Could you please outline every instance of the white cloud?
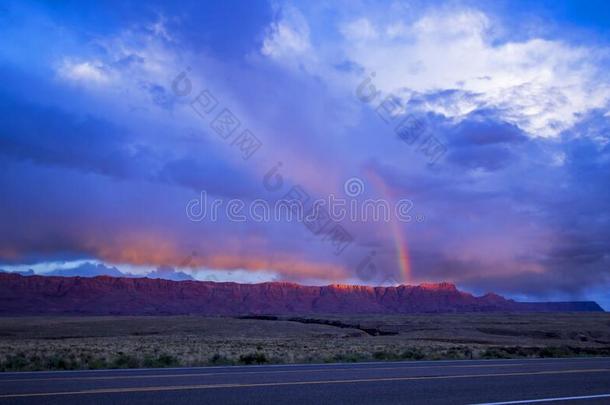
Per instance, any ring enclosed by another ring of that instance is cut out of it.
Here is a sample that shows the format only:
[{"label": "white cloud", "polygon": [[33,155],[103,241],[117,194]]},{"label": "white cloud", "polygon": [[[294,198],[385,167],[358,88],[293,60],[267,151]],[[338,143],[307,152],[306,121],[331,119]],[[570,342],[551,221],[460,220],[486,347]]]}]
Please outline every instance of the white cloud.
[{"label": "white cloud", "polygon": [[340,30],[344,37],[349,40],[365,40],[374,39],[378,37],[378,33],[369,20],[365,18],[360,18],[343,25]]},{"label": "white cloud", "polygon": [[159,17],[157,21],[149,25],[148,28],[152,31],[154,35],[167,41],[173,41],[173,38],[168,31],[166,25],[166,19],[163,15],[159,15]]},{"label": "white cloud", "polygon": [[[161,23],[122,31],[112,36],[96,38],[94,42],[86,44],[86,49],[95,56],[88,58],[78,58],[73,55],[65,55],[55,63],[57,76],[65,82],[83,87],[89,94],[94,95],[97,103],[107,106],[102,110],[110,117],[116,114],[139,115],[151,115],[153,119],[162,119],[158,112],[172,101],[169,85],[174,77],[188,66],[180,55],[172,51]],[[126,120],[121,125],[130,125],[131,120]]]},{"label": "white cloud", "polygon": [[298,55],[303,56],[309,53],[311,46],[309,36],[310,32],[307,22],[301,13],[297,9],[290,7],[282,9],[282,17],[271,25],[268,33],[265,39],[261,50],[262,54],[280,60],[293,57]]},{"label": "white cloud", "polygon": [[601,107],[607,103],[610,92],[607,84],[597,82],[597,69],[589,60],[592,50],[571,47],[559,42],[537,39],[494,46],[487,34],[490,21],[480,13],[467,12],[457,15],[437,15],[425,17],[415,23],[407,40],[395,44],[381,41],[374,41],[365,46],[352,47],[347,55],[370,71],[376,71],[381,89],[386,92],[394,92],[404,87],[420,92],[429,92],[441,89],[457,89],[479,94],[460,105],[452,105],[454,111],[450,111],[442,104],[430,103],[427,108],[453,117],[460,117],[479,107],[492,107],[501,109],[506,120],[519,126],[534,136],[552,136],[572,126],[578,119],[577,115],[593,108]]},{"label": "white cloud", "polygon": [[59,75],[65,79],[75,81],[93,84],[104,84],[110,82],[111,78],[108,71],[104,67],[103,63],[96,61],[75,62],[67,59],[62,62],[62,63],[58,70]]},{"label": "white cloud", "polygon": [[409,29],[407,25],[402,22],[398,22],[394,23],[390,23],[387,27],[385,31],[386,36],[390,39],[393,39],[402,37],[408,34]]},{"label": "white cloud", "polygon": [[[323,44],[324,55],[310,55],[315,50],[323,49],[314,43],[308,50],[307,58],[334,64],[337,60],[329,60],[328,55],[337,55],[364,68],[366,73],[376,72],[374,85],[385,94],[392,93],[399,95],[436,93],[448,89],[461,90],[471,96],[446,101],[441,97],[428,98],[425,108],[458,120],[477,108],[494,108],[500,111],[503,119],[518,126],[533,136],[547,137],[556,135],[578,122],[582,114],[592,109],[606,107],[610,97],[610,82],[601,79],[602,71],[596,58],[601,57],[602,50],[578,46],[573,46],[561,41],[532,38],[528,40],[498,43],[492,33],[502,30],[492,18],[478,11],[466,9],[429,13],[409,23],[407,19],[392,15],[380,17],[374,21],[356,16],[349,23],[338,23],[339,39]],[[330,67],[319,64],[314,71],[331,83],[336,83],[337,77]],[[285,47],[294,42],[288,34],[284,41],[279,41],[280,35],[276,34],[265,41],[283,42]],[[363,79],[347,72],[342,80],[359,82]]]},{"label": "white cloud", "polygon": [[88,52],[97,56],[86,58],[78,58],[72,55],[66,55],[56,63],[58,76],[67,81],[77,82],[82,85],[90,84],[105,85],[90,90],[100,92],[121,92],[123,99],[128,92],[132,96],[141,91],[142,83],[150,83],[166,85],[171,78],[186,67],[182,57],[172,47],[172,37],[167,29],[165,16],[160,15],[155,22],[132,27],[118,32],[114,35],[103,37],[99,37],[85,45]]}]

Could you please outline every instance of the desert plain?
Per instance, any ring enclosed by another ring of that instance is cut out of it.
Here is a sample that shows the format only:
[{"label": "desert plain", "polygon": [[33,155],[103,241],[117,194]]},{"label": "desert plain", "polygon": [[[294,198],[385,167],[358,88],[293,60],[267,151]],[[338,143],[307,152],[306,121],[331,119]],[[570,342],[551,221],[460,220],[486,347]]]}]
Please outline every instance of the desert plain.
[{"label": "desert plain", "polygon": [[7,371],[196,366],[375,361],[520,358],[541,357],[610,356],[610,313],[468,313],[464,314],[372,315],[350,316],[327,315],[234,317],[170,316],[88,316],[0,317],[0,370]]}]

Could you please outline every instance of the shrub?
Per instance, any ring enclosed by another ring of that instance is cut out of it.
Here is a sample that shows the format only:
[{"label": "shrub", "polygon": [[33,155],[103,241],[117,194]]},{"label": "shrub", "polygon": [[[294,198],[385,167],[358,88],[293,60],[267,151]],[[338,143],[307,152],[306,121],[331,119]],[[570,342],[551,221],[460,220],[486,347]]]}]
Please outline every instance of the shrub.
[{"label": "shrub", "polygon": [[364,355],[356,353],[341,353],[332,357],[332,362],[357,362],[365,360],[369,360]]},{"label": "shrub", "polygon": [[149,356],[145,357],[143,363],[144,367],[153,368],[161,368],[166,367],[177,366],[181,364],[178,358],[167,354],[162,354],[157,357],[153,357]]},{"label": "shrub", "polygon": [[47,369],[54,370],[65,370],[72,369],[75,367],[71,367],[71,363],[67,360],[57,355],[55,355],[47,359]]},{"label": "shrub", "polygon": [[213,356],[208,359],[208,364],[215,365],[229,365],[234,364],[234,361],[233,361],[226,356],[216,353]]},{"label": "shrub", "polygon": [[136,357],[124,354],[125,353],[120,353],[113,361],[110,368],[136,368],[140,366],[140,362]]},{"label": "shrub", "polygon": [[421,360],[425,358],[425,355],[420,349],[414,348],[410,349],[408,349],[404,351],[400,354],[400,358],[405,359],[417,360]]},{"label": "shrub", "polygon": [[373,353],[373,359],[383,361],[388,360],[397,360],[401,358],[401,356],[397,354],[392,352],[381,351],[377,351]]},{"label": "shrub", "polygon": [[261,364],[268,363],[268,360],[269,361],[264,353],[257,352],[255,353],[250,353],[245,355],[241,355],[239,358],[240,363],[247,364],[245,365],[256,364]]},{"label": "shrub", "polygon": [[108,363],[107,363],[106,359],[102,358],[89,358],[91,359],[87,359],[86,363],[87,365],[87,369],[104,369],[109,367]]},{"label": "shrub", "polygon": [[4,371],[17,371],[25,369],[28,364],[28,361],[23,353],[19,353],[19,354],[7,356],[5,361],[1,365],[1,369]]},{"label": "shrub", "polygon": [[489,347],[491,348],[488,348],[483,352],[481,357],[487,359],[509,359],[513,357],[505,348],[493,347]]}]

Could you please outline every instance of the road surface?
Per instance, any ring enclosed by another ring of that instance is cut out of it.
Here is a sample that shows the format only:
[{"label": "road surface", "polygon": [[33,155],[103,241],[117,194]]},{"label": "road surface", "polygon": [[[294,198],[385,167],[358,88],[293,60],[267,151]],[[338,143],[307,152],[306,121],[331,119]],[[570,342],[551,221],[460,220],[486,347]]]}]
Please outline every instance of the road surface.
[{"label": "road surface", "polygon": [[159,404],[163,403],[178,404],[299,404],[312,403],[316,404],[421,403],[431,404],[530,403],[568,403],[589,404],[610,403],[610,358],[579,358],[568,359],[390,362],[343,364],[280,365],[225,367],[46,372],[0,373],[0,404]]}]

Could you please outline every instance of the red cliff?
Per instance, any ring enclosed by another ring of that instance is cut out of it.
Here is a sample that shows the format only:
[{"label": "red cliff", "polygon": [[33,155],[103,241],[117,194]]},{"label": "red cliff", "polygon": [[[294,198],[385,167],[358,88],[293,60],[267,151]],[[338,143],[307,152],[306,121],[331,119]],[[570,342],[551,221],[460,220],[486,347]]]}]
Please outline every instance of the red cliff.
[{"label": "red cliff", "polygon": [[376,287],[351,285],[303,286],[297,284],[276,282],[256,284],[222,283],[195,281],[175,281],[141,278],[119,278],[100,276],[91,278],[69,277],[31,276],[5,273],[0,275],[0,315],[68,314],[79,315],[141,315],[182,314],[225,315],[230,316],[252,314],[322,314],[450,312],[537,311],[602,311],[595,302],[533,303],[519,303],[494,294],[477,297],[459,290],[450,283],[424,284],[418,286]]}]

